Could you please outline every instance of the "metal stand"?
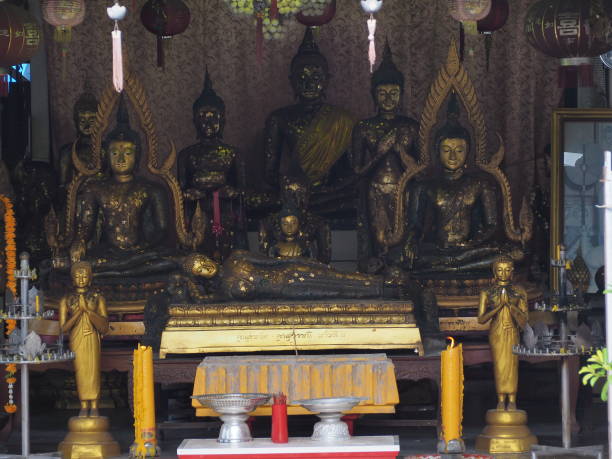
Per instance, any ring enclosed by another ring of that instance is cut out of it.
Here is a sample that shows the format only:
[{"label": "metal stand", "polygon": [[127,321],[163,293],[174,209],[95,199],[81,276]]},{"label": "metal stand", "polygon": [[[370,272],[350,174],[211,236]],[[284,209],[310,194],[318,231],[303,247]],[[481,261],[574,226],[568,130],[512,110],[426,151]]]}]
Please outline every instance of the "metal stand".
[{"label": "metal stand", "polygon": [[[29,365],[74,360],[74,354],[69,351],[63,352],[63,343],[59,341],[57,351],[48,351],[39,355],[21,355],[19,345],[13,346],[7,346],[0,351],[0,364],[17,363],[20,367],[21,395],[21,435],[22,457],[30,457],[30,433],[29,398]],[[33,305],[28,297],[29,283],[32,278],[33,273],[29,266],[29,257],[28,253],[21,253],[20,258],[20,269],[15,272],[15,277],[20,280],[20,291],[19,302],[8,306],[8,312],[2,313],[0,318],[20,320],[20,344],[25,343],[29,332],[28,320],[40,319],[49,315],[38,310],[32,311]],[[11,455],[1,455],[0,459],[6,457],[16,457]],[[64,337],[60,335],[60,340]]]},{"label": "metal stand", "polygon": [[535,357],[552,356],[558,357],[561,361],[561,406],[562,428],[562,448],[556,447],[537,445],[532,446],[532,458],[536,459],[539,455],[568,454],[578,456],[603,458],[603,449],[602,445],[581,447],[571,447],[570,383],[570,373],[569,358],[591,353],[586,348],[579,349],[569,338],[567,319],[567,312],[589,309],[584,302],[581,294],[569,294],[566,290],[566,260],[564,247],[559,245],[555,258],[551,260],[551,266],[555,268],[556,277],[550,281],[553,286],[553,290],[548,303],[541,310],[559,313],[559,337],[548,344],[544,344],[542,349],[537,346],[531,350],[521,345],[515,346],[513,352],[518,355]]}]

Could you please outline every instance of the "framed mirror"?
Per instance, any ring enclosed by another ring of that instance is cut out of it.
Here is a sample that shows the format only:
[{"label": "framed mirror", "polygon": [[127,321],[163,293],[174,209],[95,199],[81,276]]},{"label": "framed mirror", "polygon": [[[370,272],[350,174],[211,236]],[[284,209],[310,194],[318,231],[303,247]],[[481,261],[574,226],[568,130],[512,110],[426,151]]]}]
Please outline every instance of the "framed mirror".
[{"label": "framed mirror", "polygon": [[[604,154],[604,150],[612,150],[612,109],[558,109],[553,111],[551,149],[551,216],[550,252],[553,256],[558,243],[563,243],[566,248],[566,257],[573,261],[580,249],[590,273],[590,282],[587,292],[596,292],[595,273],[604,264],[603,211],[595,206],[603,202],[603,186],[601,182]],[[551,272],[551,279],[554,289],[556,280]]]}]

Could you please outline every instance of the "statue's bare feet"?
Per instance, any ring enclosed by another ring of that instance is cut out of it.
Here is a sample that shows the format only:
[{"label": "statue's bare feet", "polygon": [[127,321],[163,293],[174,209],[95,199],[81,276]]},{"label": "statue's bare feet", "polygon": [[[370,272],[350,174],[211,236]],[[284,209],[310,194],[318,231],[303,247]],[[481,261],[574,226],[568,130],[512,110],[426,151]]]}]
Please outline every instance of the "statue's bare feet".
[{"label": "statue's bare feet", "polygon": [[92,408],[90,411],[90,417],[99,417],[99,412],[98,408]]},{"label": "statue's bare feet", "polygon": [[504,411],[505,409],[505,403],[503,401],[499,401],[496,409],[499,411]]},{"label": "statue's bare feet", "polygon": [[81,408],[79,412],[78,417],[87,417],[87,408]]},{"label": "statue's bare feet", "polygon": [[515,411],[516,409],[516,403],[514,402],[509,402],[508,405],[507,410],[510,411]]}]

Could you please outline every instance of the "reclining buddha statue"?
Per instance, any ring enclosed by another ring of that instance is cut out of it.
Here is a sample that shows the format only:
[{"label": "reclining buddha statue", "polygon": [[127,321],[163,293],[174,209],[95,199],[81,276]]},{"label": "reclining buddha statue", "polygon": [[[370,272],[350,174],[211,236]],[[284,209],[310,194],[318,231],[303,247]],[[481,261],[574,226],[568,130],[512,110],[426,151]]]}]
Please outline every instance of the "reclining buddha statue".
[{"label": "reclining buddha statue", "polygon": [[[123,300],[122,291],[130,292],[129,300],[147,296],[147,291],[163,287],[169,273],[179,268],[187,250],[194,250],[202,240],[204,220],[201,209],[197,207],[190,230],[185,229],[182,196],[179,184],[171,170],[177,155],[174,148],[162,164],[158,165],[156,136],[150,122],[142,124],[147,137],[146,163],[151,174],[161,179],[156,182],[138,176],[138,166],[143,152],[139,134],[131,128],[124,94],[119,96],[110,89],[105,92],[99,109],[93,135],[94,160],[89,164],[84,164],[74,152],[72,158],[78,172],[69,186],[64,231],[60,231],[59,223],[52,212],[48,217],[46,224],[47,238],[54,252],[53,263],[59,281],[65,278],[71,262],[88,261],[92,266],[94,283],[97,287],[108,286],[107,296],[112,300]],[[151,119],[141,85],[132,75],[127,75],[125,92],[142,120]],[[116,127],[107,135],[103,145],[101,139],[119,99]],[[110,177],[98,176],[103,149],[110,164]],[[176,221],[176,236],[182,248],[169,244],[172,220]],[[173,197],[172,203],[176,219],[172,219],[169,195]]]}]

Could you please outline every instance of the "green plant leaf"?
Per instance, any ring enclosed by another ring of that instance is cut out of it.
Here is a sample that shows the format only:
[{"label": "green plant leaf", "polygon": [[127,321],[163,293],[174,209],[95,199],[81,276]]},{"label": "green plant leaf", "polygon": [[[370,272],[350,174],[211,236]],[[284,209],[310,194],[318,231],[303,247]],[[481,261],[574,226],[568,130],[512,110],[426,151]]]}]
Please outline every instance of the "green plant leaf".
[{"label": "green plant leaf", "polygon": [[609,380],[607,380],[604,385],[602,389],[601,396],[602,401],[606,402],[608,399],[608,394]]}]

